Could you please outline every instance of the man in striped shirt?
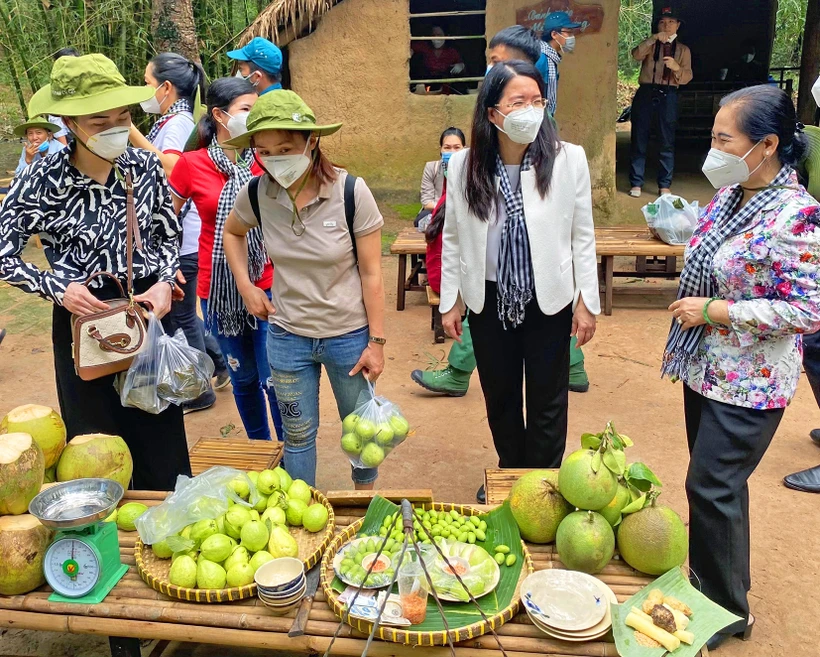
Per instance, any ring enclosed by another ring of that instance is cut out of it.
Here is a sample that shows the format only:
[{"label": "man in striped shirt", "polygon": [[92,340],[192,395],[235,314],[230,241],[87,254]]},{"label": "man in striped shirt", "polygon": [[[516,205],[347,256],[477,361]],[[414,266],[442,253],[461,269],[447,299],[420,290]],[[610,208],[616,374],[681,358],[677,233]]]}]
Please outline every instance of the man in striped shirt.
[{"label": "man in striped shirt", "polygon": [[542,55],[535,66],[544,77],[548,111],[554,116],[557,105],[557,94],[559,75],[558,66],[561,61],[563,53],[569,53],[573,51],[575,46],[575,37],[572,31],[581,27],[581,23],[573,22],[568,12],[564,11],[554,11],[547,15],[544,24],[541,46]]}]

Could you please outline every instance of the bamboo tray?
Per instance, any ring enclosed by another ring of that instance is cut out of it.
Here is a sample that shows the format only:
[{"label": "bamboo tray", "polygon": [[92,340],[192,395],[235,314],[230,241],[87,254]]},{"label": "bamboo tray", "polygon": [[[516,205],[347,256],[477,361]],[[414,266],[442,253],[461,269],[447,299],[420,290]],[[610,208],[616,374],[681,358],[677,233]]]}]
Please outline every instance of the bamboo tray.
[{"label": "bamboo tray", "polygon": [[[376,636],[385,641],[408,645],[429,646],[448,645],[448,639],[455,643],[480,636],[500,627],[514,618],[519,610],[520,586],[523,581],[534,569],[532,556],[522,540],[523,562],[520,575],[510,604],[492,615],[487,615],[489,622],[483,620],[446,631],[416,631],[395,627],[378,627]],[[338,600],[339,594],[332,586],[335,575],[333,564],[334,557],[342,547],[354,538],[366,520],[362,518],[347,527],[333,539],[326,551],[321,563],[320,580],[329,607],[341,620],[345,611],[345,605]],[[454,509],[463,515],[482,515],[470,506],[434,502],[421,505],[424,510],[431,509],[448,511]],[[366,634],[371,632],[373,624],[365,620],[348,616],[345,622],[354,628]]]},{"label": "bamboo tray", "polygon": [[[160,559],[155,556],[152,550],[137,538],[134,550],[135,561],[139,573],[144,582],[160,593],[185,601],[207,603],[221,603],[255,597],[257,588],[255,583],[245,586],[220,589],[204,589],[179,587],[170,583],[168,579],[171,563],[171,559]],[[308,555],[302,558],[306,571],[318,563],[331,542],[335,531],[335,517],[333,509],[326,497],[318,490],[311,488],[314,501],[323,504],[328,511],[328,522],[324,532],[312,533],[300,527],[288,527],[289,531],[296,541],[299,549],[299,555]]]}]

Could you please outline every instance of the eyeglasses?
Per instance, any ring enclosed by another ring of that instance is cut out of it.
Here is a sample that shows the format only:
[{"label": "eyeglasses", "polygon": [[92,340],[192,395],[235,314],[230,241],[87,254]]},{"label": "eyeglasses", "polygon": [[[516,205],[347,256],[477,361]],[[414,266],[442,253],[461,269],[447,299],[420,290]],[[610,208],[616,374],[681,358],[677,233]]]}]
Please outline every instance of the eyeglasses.
[{"label": "eyeglasses", "polygon": [[512,103],[495,105],[496,108],[504,107],[512,111],[523,109],[531,106],[537,109],[542,110],[546,109],[548,101],[544,98],[540,98],[531,102],[517,101]]}]

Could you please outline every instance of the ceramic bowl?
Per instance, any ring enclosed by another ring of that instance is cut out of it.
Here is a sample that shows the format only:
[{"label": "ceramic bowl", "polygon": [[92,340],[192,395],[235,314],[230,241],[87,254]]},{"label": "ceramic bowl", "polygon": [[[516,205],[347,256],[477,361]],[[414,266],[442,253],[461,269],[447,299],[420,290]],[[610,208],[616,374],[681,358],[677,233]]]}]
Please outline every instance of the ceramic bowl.
[{"label": "ceramic bowl", "polygon": [[303,585],[300,589],[290,596],[286,598],[282,597],[278,598],[272,598],[263,594],[258,594],[261,601],[268,606],[277,607],[283,607],[288,606],[297,602],[303,598],[306,592],[306,586]]},{"label": "ceramic bowl", "polygon": [[283,557],[274,559],[265,563],[256,571],[254,579],[258,587],[269,593],[285,592],[305,577],[303,562],[298,559],[289,557]]},{"label": "ceramic bowl", "polygon": [[275,616],[280,617],[285,616],[298,609],[301,599],[285,607],[275,607],[263,602],[268,610]]},{"label": "ceramic bowl", "polygon": [[286,589],[281,590],[277,590],[267,587],[259,586],[257,587],[259,591],[267,596],[272,598],[285,597],[289,597],[305,585],[306,579],[304,576],[297,580],[294,584]]}]

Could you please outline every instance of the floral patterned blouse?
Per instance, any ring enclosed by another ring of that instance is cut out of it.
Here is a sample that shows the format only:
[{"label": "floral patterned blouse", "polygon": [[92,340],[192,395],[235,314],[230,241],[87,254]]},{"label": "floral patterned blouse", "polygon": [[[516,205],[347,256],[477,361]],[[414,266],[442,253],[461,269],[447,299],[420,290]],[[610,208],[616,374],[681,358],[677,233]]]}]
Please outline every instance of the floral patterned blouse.
[{"label": "floral patterned blouse", "polygon": [[[685,384],[705,397],[736,406],[758,409],[786,408],[794,395],[800,375],[802,359],[802,334],[820,330],[820,205],[797,181],[793,172],[788,187],[782,189],[755,217],[741,233],[729,236],[716,253],[713,262],[713,276],[718,296],[728,301],[731,326],[707,326],[697,352],[680,375]],[[722,204],[736,192],[737,186],[720,189],[703,213],[687,249],[687,254],[711,228]]]}]

